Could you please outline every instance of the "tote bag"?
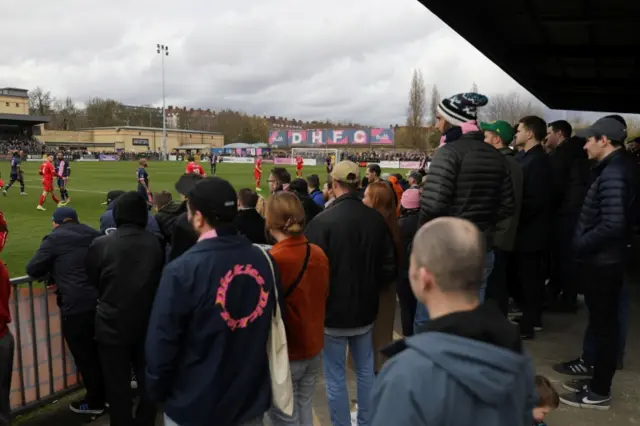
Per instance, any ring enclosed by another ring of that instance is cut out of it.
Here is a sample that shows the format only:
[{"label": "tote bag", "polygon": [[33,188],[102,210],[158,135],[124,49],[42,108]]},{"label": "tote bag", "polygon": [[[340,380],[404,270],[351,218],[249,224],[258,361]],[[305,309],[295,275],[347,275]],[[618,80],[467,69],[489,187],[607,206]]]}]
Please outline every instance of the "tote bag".
[{"label": "tote bag", "polygon": [[262,251],[268,262],[270,267],[273,280],[275,300],[275,307],[271,322],[271,326],[269,338],[267,344],[267,352],[271,379],[272,399],[272,405],[288,416],[292,416],[293,413],[294,401],[291,372],[288,351],[286,332],[278,300],[278,293],[275,274],[273,264],[270,257],[263,247],[256,245]]}]

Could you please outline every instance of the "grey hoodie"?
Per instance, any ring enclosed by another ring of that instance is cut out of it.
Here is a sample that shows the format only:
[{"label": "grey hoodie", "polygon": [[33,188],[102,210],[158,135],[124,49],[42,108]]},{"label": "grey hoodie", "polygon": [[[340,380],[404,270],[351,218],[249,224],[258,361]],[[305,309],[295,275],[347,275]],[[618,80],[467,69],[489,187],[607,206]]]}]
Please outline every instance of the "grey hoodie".
[{"label": "grey hoodie", "polygon": [[473,426],[477,425],[498,426],[531,426],[532,410],[537,402],[534,390],[534,372],[529,356],[481,341],[440,332],[425,332],[404,340],[407,348],[390,359],[377,379],[373,391],[373,406],[372,426]]}]

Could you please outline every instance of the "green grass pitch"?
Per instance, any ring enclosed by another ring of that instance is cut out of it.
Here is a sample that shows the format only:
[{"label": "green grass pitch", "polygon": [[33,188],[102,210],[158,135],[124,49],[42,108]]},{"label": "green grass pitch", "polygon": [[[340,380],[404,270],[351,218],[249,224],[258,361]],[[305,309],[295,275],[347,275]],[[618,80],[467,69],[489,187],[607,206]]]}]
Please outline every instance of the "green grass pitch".
[{"label": "green grass pitch", "polygon": [[[26,275],[25,267],[44,236],[52,230],[51,216],[56,207],[50,198],[43,204],[47,211],[36,210],[41,190],[41,178],[38,174],[39,162],[22,162],[27,196],[20,196],[19,186],[17,182],[11,187],[6,197],[0,196],[0,211],[4,212],[8,225],[9,231],[7,243],[1,255],[9,270],[11,277]],[[99,224],[99,217],[106,207],[102,205],[106,198],[106,193],[111,190],[135,190],[137,186],[136,174],[137,162],[74,162],[68,185],[68,189],[71,200],[69,206],[76,209],[81,222],[97,228]],[[168,190],[174,194],[174,199],[179,198],[173,186],[185,169],[186,162],[149,162],[148,170],[150,186],[152,191]],[[255,184],[253,180],[253,164],[218,164],[217,175],[230,181],[237,190],[244,187],[253,188]],[[326,174],[324,166],[304,166],[304,176],[317,173],[323,183]],[[262,193],[265,197],[268,193],[268,172],[273,165],[263,164]],[[9,180],[9,162],[3,162],[0,168],[6,186]],[[291,173],[295,178],[295,167],[288,167]],[[204,169],[209,172],[209,164],[203,164]],[[383,170],[394,174],[395,170]],[[397,171],[405,174],[407,170]]]}]

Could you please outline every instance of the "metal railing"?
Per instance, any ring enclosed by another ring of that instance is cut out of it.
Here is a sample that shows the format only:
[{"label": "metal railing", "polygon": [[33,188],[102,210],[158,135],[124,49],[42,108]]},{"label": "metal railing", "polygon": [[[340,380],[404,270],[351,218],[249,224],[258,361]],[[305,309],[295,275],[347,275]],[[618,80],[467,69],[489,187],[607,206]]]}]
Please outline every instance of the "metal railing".
[{"label": "metal railing", "polygon": [[34,285],[35,281],[30,276],[11,279],[12,289],[12,300],[10,306],[12,321],[9,327],[15,338],[15,347],[13,377],[10,398],[13,415],[17,415],[37,408],[81,388],[80,377],[71,357],[62,334],[62,318],[57,306],[57,296],[43,285]]}]

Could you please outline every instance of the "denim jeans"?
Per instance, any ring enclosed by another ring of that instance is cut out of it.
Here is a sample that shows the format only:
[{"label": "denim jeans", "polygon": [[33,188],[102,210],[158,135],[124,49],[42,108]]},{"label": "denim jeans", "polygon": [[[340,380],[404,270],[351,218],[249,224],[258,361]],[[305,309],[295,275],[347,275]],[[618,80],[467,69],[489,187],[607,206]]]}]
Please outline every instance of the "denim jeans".
[{"label": "denim jeans", "polygon": [[[246,422],[239,426],[263,426],[264,424],[263,419],[264,418],[260,417]],[[164,426],[180,426],[179,424],[175,422],[171,419],[165,414],[164,417]]]},{"label": "denim jeans", "polygon": [[[480,303],[484,303],[487,283],[493,269],[495,258],[493,251],[488,251],[485,257],[485,263],[479,293],[479,299]],[[417,333],[420,328],[429,320],[429,314],[425,305],[418,300],[414,323],[414,333]]]},{"label": "denim jeans", "polygon": [[347,344],[353,358],[357,382],[358,426],[368,426],[371,421],[371,393],[374,382],[374,365],[372,329],[364,334],[346,337],[333,336],[325,334],[325,342],[323,352],[323,364],[328,402],[332,426],[351,426],[350,403],[346,380],[346,366]]},{"label": "denim jeans", "polygon": [[313,415],[313,397],[315,390],[317,377],[321,374],[322,363],[320,354],[312,358],[290,362],[293,386],[294,402],[293,416],[289,416],[274,407],[269,411],[269,415],[272,426],[284,426],[288,425],[305,426],[313,426],[314,422]]},{"label": "denim jeans", "polygon": [[[623,362],[629,325],[629,285],[627,279],[625,279],[620,292],[618,310],[619,333],[618,364]],[[595,339],[592,328],[588,325],[585,331],[583,343],[583,352],[582,357],[586,364],[594,366],[596,355]]]}]

